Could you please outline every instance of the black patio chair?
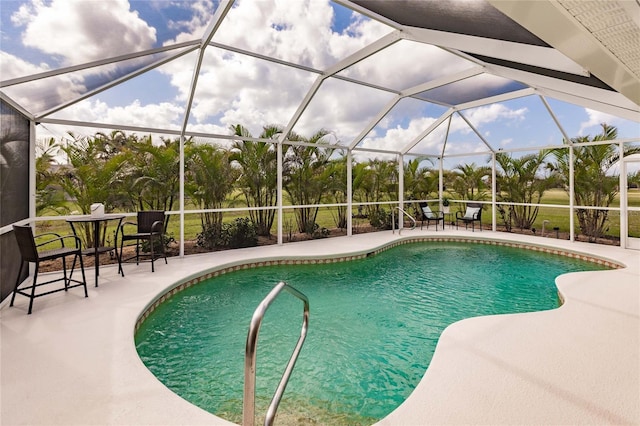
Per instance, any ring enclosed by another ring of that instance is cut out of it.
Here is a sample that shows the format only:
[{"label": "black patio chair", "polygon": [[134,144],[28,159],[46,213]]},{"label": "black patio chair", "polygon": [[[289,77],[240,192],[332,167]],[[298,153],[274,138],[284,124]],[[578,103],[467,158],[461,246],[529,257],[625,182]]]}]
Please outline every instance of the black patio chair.
[{"label": "black patio chair", "polygon": [[472,226],[472,231],[475,232],[475,224],[477,221],[480,225],[480,229],[482,232],[482,225],[481,221],[482,211],[482,204],[476,203],[468,203],[464,215],[459,211],[456,212],[456,229],[458,229],[459,222],[464,222],[466,230],[469,224],[473,225]]},{"label": "black patio chair", "polygon": [[[124,262],[135,258],[137,266],[141,255],[150,257],[153,272],[155,271],[154,266],[154,262],[156,258],[163,257],[166,265],[167,261],[166,254],[164,247],[164,229],[165,211],[141,211],[137,213],[137,222],[124,222],[120,225],[119,229],[121,236],[120,245],[120,253],[122,257],[125,241],[136,241],[136,250],[135,255],[121,260]],[[147,241],[149,248],[149,254],[140,253],[140,245],[141,241]],[[136,231],[132,233],[126,233],[125,228],[131,229],[131,226],[136,226]],[[160,253],[155,253],[156,248],[160,248]],[[122,276],[125,273],[121,270]]]},{"label": "black patio chair", "polygon": [[[13,229],[21,256],[21,262],[15,286],[9,306],[13,306],[16,294],[24,295],[30,299],[28,313],[32,313],[33,302],[35,298],[76,287],[83,286],[85,297],[88,297],[86,282],[82,257],[81,242],[78,237],[71,235],[63,237],[55,233],[46,233],[34,236],[31,226],[14,225]],[[62,258],[63,277],[50,280],[41,283],[37,283],[40,262]],[[25,264],[35,263],[35,271],[31,285],[26,286],[20,289],[20,278]],[[59,281],[64,281],[64,287],[37,294],[35,288]],[[82,281],[71,279],[78,259],[82,273]],[[74,256],[72,265],[68,276],[67,276],[66,256]],[[64,244],[68,240],[73,240],[74,246],[68,246]],[[46,236],[46,240],[38,244],[35,239],[41,239]],[[58,246],[57,248],[41,249],[46,246]]]},{"label": "black patio chair", "polygon": [[419,202],[420,209],[419,211],[421,223],[421,228],[422,230],[425,220],[427,223],[427,230],[431,222],[435,222],[436,230],[437,231],[439,221],[442,222],[442,227],[444,231],[444,216],[443,212],[435,210],[435,211],[431,210],[426,202]]}]

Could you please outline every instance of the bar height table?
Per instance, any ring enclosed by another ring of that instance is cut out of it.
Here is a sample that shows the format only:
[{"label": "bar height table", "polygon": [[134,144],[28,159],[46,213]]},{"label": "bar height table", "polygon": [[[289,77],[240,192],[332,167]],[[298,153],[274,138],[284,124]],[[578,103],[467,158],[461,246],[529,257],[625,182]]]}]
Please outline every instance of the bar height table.
[{"label": "bar height table", "polygon": [[70,225],[75,236],[78,236],[76,229],[74,224],[81,223],[93,223],[94,241],[94,247],[82,251],[82,255],[94,255],[95,281],[95,287],[98,287],[99,265],[99,254],[108,252],[115,251],[116,257],[118,261],[118,272],[123,274],[120,255],[117,249],[117,230],[115,235],[114,246],[99,247],[99,239],[100,223],[114,220],[118,220],[118,229],[122,221],[125,216],[118,214],[106,214],[104,215],[83,215],[77,216],[67,219],[67,221]]}]

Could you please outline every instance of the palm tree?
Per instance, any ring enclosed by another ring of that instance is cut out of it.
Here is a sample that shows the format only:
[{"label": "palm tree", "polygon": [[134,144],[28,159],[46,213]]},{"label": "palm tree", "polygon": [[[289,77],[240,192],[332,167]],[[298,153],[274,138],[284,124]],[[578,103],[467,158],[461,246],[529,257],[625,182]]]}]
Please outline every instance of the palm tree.
[{"label": "palm tree", "polygon": [[68,213],[69,210],[66,204],[64,193],[57,183],[58,179],[55,170],[55,158],[60,148],[60,146],[53,137],[46,141],[39,141],[36,145],[36,158],[35,162],[36,176],[36,214],[40,215],[47,211],[52,211],[58,214]]},{"label": "palm tree", "polygon": [[[438,189],[438,175],[434,174],[432,170],[426,166],[420,167],[420,165],[426,158],[416,158],[408,161],[404,166],[404,194],[406,199],[418,200],[428,198],[430,194],[437,193]],[[426,159],[432,164],[431,159]]]},{"label": "palm tree", "polygon": [[[336,204],[347,204],[347,156],[343,154],[340,158],[331,160],[327,166],[328,188],[328,194]],[[347,226],[347,207],[343,205],[337,206],[337,216],[335,219],[336,227],[344,230]]]},{"label": "palm tree", "polygon": [[[539,204],[545,191],[556,185],[555,178],[540,176],[541,169],[545,164],[546,159],[551,151],[547,150],[542,150],[537,153],[525,155],[517,158],[505,153],[496,153],[496,160],[501,169],[497,179],[498,190],[496,195],[499,201],[532,204]],[[530,229],[537,217],[539,210],[539,206],[525,205],[499,205],[498,210],[508,230],[511,230],[512,223],[520,229]]]},{"label": "palm tree", "polygon": [[[355,163],[352,168],[352,193],[354,202],[366,202],[370,201],[370,195],[366,188],[370,179],[371,169],[367,163]],[[364,215],[361,204],[358,208],[358,216],[361,217]],[[367,212],[369,209],[367,206]]]},{"label": "palm tree", "polygon": [[[124,188],[121,192],[127,192],[132,207],[136,210],[159,210],[168,211],[172,210],[179,195],[180,163],[179,151],[180,147],[180,140],[161,139],[162,144],[154,145],[150,136],[139,139],[135,138],[130,141],[129,146],[123,153],[127,159],[127,172],[119,183]],[[171,216],[167,216],[164,226],[166,231]],[[191,143],[190,139],[185,142],[185,146]]]},{"label": "palm tree", "polygon": [[[274,144],[265,142],[241,141],[235,141],[232,147],[233,152],[229,158],[230,161],[235,162],[240,166],[240,176],[238,180],[238,185],[246,201],[247,207],[275,207],[277,203],[277,154]],[[250,210],[249,215],[256,227],[259,236],[269,236],[276,213],[276,209],[265,209],[263,210]],[[283,132],[280,126],[271,125],[265,126],[259,137],[263,139],[274,139]],[[247,138],[251,137],[250,131],[240,124],[230,127],[234,135]]]},{"label": "palm tree", "polygon": [[[89,214],[91,204],[97,202],[103,202],[107,211],[113,210],[114,200],[120,196],[114,189],[122,177],[123,165],[126,160],[125,156],[121,154],[115,155],[105,159],[99,143],[93,138],[75,138],[75,142],[62,148],[68,159],[68,163],[59,170],[59,182],[62,188],[83,214]],[[88,247],[94,246],[94,241],[104,244],[105,233],[101,238],[91,235],[92,227],[87,222],[83,237]]]},{"label": "palm tree", "polygon": [[[612,167],[624,156],[640,152],[640,147],[627,147],[621,154],[615,144],[591,145],[577,146],[573,148],[574,156],[574,201],[577,206],[608,207],[614,200],[619,190],[618,186],[619,182],[617,175],[611,172]],[[608,231],[608,210],[594,209],[583,209],[577,208],[576,213],[581,232],[593,241],[603,236]],[[565,184],[566,191],[569,192],[569,164],[570,158],[569,149],[559,148],[553,151],[557,162],[549,167],[557,171]],[[602,123],[602,133],[595,135],[592,139],[589,135],[570,139],[572,143],[596,142],[617,139],[617,128]]]},{"label": "palm tree", "polygon": [[[397,183],[398,181],[398,171],[395,162],[377,159],[371,159],[364,167],[364,169],[360,168],[356,177],[358,181],[357,187],[362,200],[360,201],[373,202],[387,201],[391,199],[397,199],[398,189]],[[380,214],[381,207],[378,204],[367,206],[368,216]],[[354,181],[354,191],[356,186]]]},{"label": "palm tree", "polygon": [[[188,175],[185,181],[185,191],[201,209],[222,209],[228,196],[233,192],[233,185],[239,175],[239,171],[233,167],[229,159],[229,152],[213,145],[203,144],[188,144],[185,148],[185,162]],[[201,214],[201,222],[203,234],[210,230],[219,234],[222,228],[223,212],[206,212]]]},{"label": "palm tree", "polygon": [[[319,204],[329,190],[329,160],[335,149],[323,143],[323,138],[330,133],[323,129],[315,133],[309,139],[293,134],[288,135],[288,141],[300,141],[316,145],[323,145],[327,147],[303,145],[291,145],[287,151],[284,161],[283,174],[284,187],[293,205],[308,205]],[[304,232],[311,235],[315,230],[319,207],[301,207],[295,209],[296,220],[299,232]]]},{"label": "palm tree", "polygon": [[464,200],[483,200],[486,196],[487,185],[485,179],[491,175],[491,168],[488,166],[478,166],[474,163],[469,164],[459,164],[454,167],[453,171],[456,175],[452,183],[453,191]]},{"label": "palm tree", "polygon": [[114,130],[108,134],[101,132],[97,132],[94,136],[94,140],[98,147],[98,151],[104,160],[120,153],[128,146],[137,141],[137,137],[135,135],[127,136],[125,132],[121,130]]}]

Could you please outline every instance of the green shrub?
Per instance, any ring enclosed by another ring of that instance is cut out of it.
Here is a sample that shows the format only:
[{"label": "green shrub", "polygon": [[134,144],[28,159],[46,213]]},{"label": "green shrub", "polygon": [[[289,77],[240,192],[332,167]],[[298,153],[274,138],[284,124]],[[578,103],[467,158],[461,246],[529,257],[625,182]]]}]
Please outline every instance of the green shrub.
[{"label": "green shrub", "polygon": [[206,228],[200,233],[197,234],[197,238],[196,242],[197,246],[210,250],[217,248],[222,248],[228,246],[228,235],[224,228],[225,228],[225,224],[220,225],[213,225]]},{"label": "green shrub", "polygon": [[317,223],[314,223],[313,228],[311,232],[307,232],[311,237],[313,239],[327,238],[330,234],[330,230],[324,227],[320,227]]},{"label": "green shrub", "polygon": [[257,232],[257,228],[249,217],[245,217],[243,218],[237,218],[231,223],[227,225],[226,231],[228,235],[228,244],[230,248],[237,248],[257,246],[258,242]]},{"label": "green shrub", "polygon": [[256,227],[250,218],[236,218],[233,222],[226,224],[211,226],[207,228],[202,232],[197,235],[197,245],[206,249],[227,248],[237,248],[257,246],[258,240]]},{"label": "green shrub", "polygon": [[392,229],[392,215],[390,211],[388,212],[383,209],[373,210],[369,215],[369,221],[372,226],[377,229],[382,230],[387,230]]},{"label": "green shrub", "polygon": [[[161,253],[163,250],[163,245],[165,250],[166,250],[172,242],[175,242],[175,238],[171,235],[167,236],[165,233],[162,237],[162,240],[154,239],[154,253]],[[150,252],[150,240],[143,240],[141,243],[141,248],[142,252]]]}]

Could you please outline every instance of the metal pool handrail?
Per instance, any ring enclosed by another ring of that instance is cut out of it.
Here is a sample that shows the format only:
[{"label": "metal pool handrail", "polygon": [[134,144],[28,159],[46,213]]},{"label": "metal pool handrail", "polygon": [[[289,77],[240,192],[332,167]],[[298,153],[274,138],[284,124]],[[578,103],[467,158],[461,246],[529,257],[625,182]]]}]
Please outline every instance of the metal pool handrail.
[{"label": "metal pool handrail", "polygon": [[[416,220],[408,213],[405,210],[400,207],[395,207],[391,209],[392,215],[392,233],[395,233],[395,217],[394,212],[396,208],[399,212],[399,217],[403,213],[413,222],[413,226],[409,229],[412,230],[416,228]],[[403,228],[399,228],[399,234],[401,234]]]},{"label": "metal pool handrail", "polygon": [[247,337],[245,356],[245,374],[243,404],[243,426],[253,426],[255,418],[255,385],[257,340],[261,322],[267,310],[271,304],[284,289],[302,301],[304,305],[302,329],[300,336],[272,399],[265,417],[264,425],[272,425],[279,404],[307,334],[309,318],[309,301],[305,295],[284,282],[279,282],[258,306],[252,317]]}]

